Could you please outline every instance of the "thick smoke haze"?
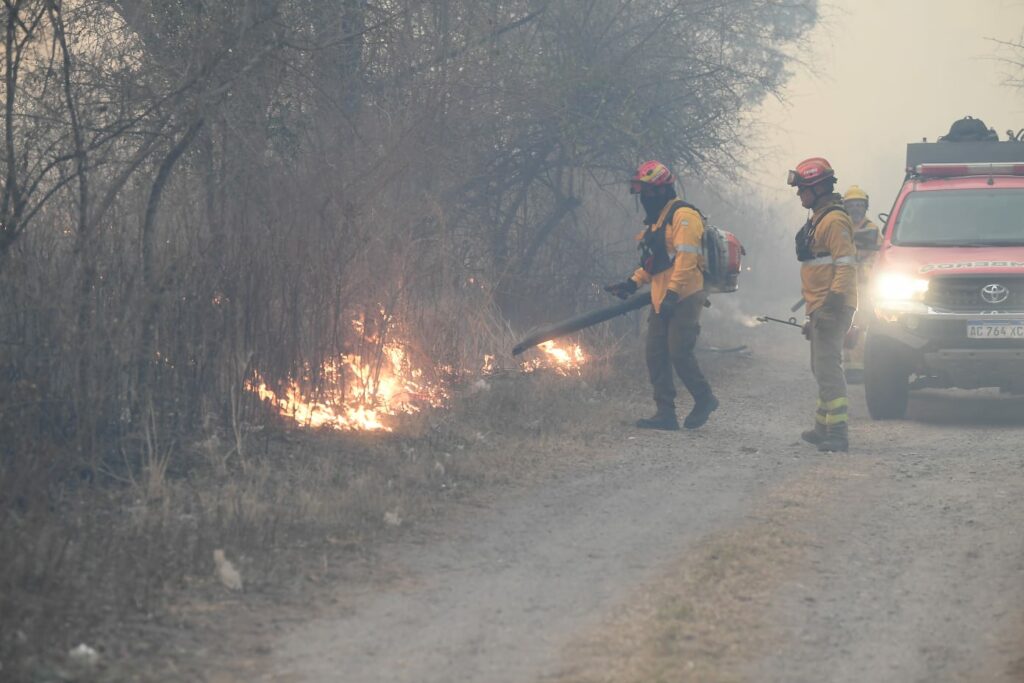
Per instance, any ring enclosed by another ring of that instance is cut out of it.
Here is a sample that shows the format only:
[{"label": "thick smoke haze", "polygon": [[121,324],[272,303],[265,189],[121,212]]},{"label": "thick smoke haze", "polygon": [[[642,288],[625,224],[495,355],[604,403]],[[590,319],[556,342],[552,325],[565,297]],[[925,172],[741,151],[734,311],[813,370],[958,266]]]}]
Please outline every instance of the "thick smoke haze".
[{"label": "thick smoke haze", "polygon": [[[952,121],[967,114],[979,117],[1002,134],[1024,127],[1024,95],[1006,85],[1012,67],[999,60],[1013,55],[997,41],[1019,41],[1024,27],[1024,4],[1018,0],[842,0],[823,8],[824,21],[812,31],[802,56],[810,68],[799,70],[786,87],[785,102],[769,101],[763,108],[768,151],[756,164],[755,179],[769,196],[784,197],[791,193],[784,181],[787,170],[804,157],[822,155],[835,165],[843,192],[851,184],[861,185],[872,197],[871,215],[889,210],[902,181],[905,143],[944,135]],[[803,212],[795,198],[790,203],[796,226],[802,220]]]}]

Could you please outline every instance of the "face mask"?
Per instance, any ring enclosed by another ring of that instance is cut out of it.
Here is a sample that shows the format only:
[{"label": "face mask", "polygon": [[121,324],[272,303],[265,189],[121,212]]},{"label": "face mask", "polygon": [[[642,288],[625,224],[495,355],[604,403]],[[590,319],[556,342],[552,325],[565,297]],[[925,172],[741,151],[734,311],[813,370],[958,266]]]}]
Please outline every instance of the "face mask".
[{"label": "face mask", "polygon": [[640,195],[640,201],[646,213],[646,218],[645,223],[652,224],[657,220],[662,210],[670,198],[666,196],[650,196]]}]

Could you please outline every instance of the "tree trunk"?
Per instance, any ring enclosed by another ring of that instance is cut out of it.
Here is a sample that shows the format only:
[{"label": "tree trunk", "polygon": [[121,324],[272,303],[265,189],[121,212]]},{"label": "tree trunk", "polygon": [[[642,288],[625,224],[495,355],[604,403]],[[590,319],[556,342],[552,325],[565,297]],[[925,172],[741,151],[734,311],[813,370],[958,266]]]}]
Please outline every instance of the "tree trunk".
[{"label": "tree trunk", "polygon": [[152,391],[150,371],[157,351],[154,345],[156,324],[160,303],[160,293],[157,289],[154,273],[154,230],[161,197],[175,165],[196,137],[205,123],[201,118],[192,123],[163,159],[151,187],[142,225],[140,238],[142,294],[143,298],[137,365],[138,397],[142,402],[138,405],[145,405]]}]

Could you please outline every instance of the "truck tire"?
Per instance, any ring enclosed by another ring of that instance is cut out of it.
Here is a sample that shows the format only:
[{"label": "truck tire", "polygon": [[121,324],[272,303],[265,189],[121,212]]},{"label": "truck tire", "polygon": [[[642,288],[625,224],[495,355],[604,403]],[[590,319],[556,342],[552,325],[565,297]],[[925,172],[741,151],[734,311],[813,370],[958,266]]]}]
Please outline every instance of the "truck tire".
[{"label": "truck tire", "polygon": [[865,360],[864,381],[866,401],[870,416],[876,420],[901,419],[905,417],[909,398],[909,380],[912,369],[903,349],[897,342],[882,336],[873,336],[869,334],[865,344]]}]

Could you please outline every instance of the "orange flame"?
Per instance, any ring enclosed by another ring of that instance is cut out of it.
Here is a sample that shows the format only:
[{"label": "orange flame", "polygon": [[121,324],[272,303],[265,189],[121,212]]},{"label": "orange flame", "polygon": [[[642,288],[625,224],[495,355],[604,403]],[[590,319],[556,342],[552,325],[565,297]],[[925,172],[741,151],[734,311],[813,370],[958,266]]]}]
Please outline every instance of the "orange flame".
[{"label": "orange flame", "polygon": [[586,354],[578,343],[566,343],[560,346],[554,341],[539,343],[538,348],[544,355],[522,363],[520,368],[525,372],[532,372],[542,369],[549,369],[562,376],[577,375],[581,373],[583,365],[587,364],[588,358]]},{"label": "orange flame", "polygon": [[[455,371],[449,366],[431,368],[429,376],[409,360],[409,344],[395,340],[381,344],[378,337],[367,333],[362,321],[356,320],[351,324],[361,340],[365,352],[340,355],[339,359],[326,361],[320,369],[320,390],[315,396],[303,391],[313,373],[307,368],[302,382],[290,377],[277,391],[270,387],[257,372],[245,387],[270,404],[282,416],[302,426],[348,431],[393,431],[393,417],[421,412],[424,407],[441,407],[447,404],[450,395],[440,377],[491,375],[498,372],[497,358],[486,354],[478,370]],[[538,345],[540,355],[519,365],[520,371],[529,373],[544,369],[562,376],[578,375],[589,359],[579,344],[549,341]]]},{"label": "orange flame", "polygon": [[[344,354],[336,361],[328,361],[321,367],[322,389],[317,398],[304,395],[299,383],[291,378],[278,393],[258,377],[246,384],[248,388],[273,405],[280,414],[303,426],[320,427],[349,431],[392,431],[388,418],[403,414],[414,414],[426,407],[441,407],[447,402],[448,394],[442,384],[427,382],[422,369],[414,367],[408,358],[407,345],[394,340],[379,346],[373,337],[365,335],[362,321],[353,321],[353,328],[362,335],[368,349],[379,349],[379,354]],[[366,355],[377,356],[367,360]]]}]

